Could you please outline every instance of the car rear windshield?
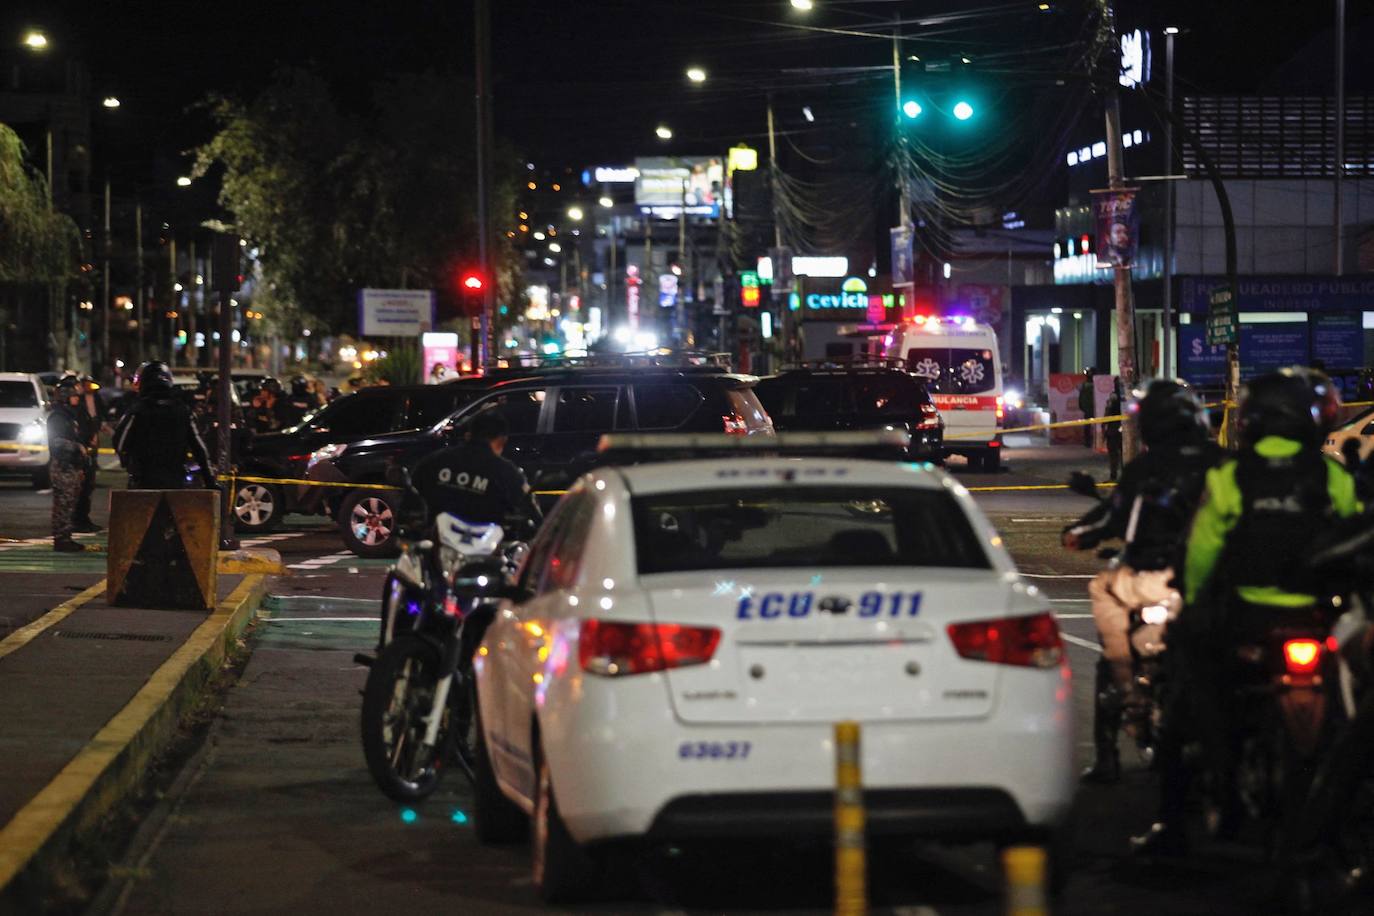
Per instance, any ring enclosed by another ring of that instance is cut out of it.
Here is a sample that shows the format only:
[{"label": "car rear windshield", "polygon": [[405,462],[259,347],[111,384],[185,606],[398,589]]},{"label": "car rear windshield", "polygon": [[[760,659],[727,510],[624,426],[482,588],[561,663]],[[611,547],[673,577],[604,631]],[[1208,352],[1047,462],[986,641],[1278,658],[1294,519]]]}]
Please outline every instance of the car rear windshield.
[{"label": "car rear windshield", "polygon": [[921,348],[909,348],[906,358],[909,371],[923,380],[931,391],[946,394],[976,394],[995,390],[994,356],[992,350],[977,348]]},{"label": "car rear windshield", "polygon": [[657,494],[638,497],[633,500],[638,571],[642,574],[688,571],[765,568],[920,567],[989,568],[989,560],[962,509],[947,491],[909,488],[821,488],[806,486]]},{"label": "car rear windshield", "polygon": [[32,383],[25,381],[0,381],[0,408],[18,408],[35,407],[39,405],[36,389]]}]

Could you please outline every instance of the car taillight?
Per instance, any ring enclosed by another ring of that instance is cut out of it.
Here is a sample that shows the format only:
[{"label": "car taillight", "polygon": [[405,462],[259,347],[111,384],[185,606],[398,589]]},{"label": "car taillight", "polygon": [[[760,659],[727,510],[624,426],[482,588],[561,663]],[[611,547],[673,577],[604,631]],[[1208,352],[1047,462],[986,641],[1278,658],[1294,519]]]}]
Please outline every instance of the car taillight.
[{"label": "car taillight", "polygon": [[951,624],[947,630],[958,654],[964,658],[1010,665],[1045,668],[1055,667],[1063,661],[1063,644],[1053,614],[1044,613],[1036,615]]},{"label": "car taillight", "polygon": [[748,427],[745,418],[737,414],[722,415],[724,427],[724,433],[728,435],[748,435]]},{"label": "car taillight", "polygon": [[1288,673],[1292,675],[1310,675],[1316,672],[1320,663],[1322,651],[1322,645],[1320,641],[1310,638],[1287,639],[1283,645],[1283,655]]},{"label": "car taillight", "polygon": [[921,406],[921,418],[918,424],[918,428],[927,429],[937,428],[939,424],[939,412],[937,407],[931,403],[923,403]]},{"label": "car taillight", "polygon": [[605,676],[618,676],[645,673],[705,663],[711,659],[720,639],[720,629],[672,624],[628,623],[592,619],[581,621],[578,655],[581,668],[588,673]]}]

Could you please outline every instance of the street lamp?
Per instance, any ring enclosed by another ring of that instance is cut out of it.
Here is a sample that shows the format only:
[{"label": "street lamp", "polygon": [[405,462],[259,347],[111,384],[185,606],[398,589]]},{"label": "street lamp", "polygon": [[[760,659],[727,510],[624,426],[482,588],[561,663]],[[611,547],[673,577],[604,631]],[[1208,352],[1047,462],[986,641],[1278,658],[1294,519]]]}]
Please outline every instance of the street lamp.
[{"label": "street lamp", "polygon": [[193,180],[188,176],[181,176],[176,179],[176,183],[178,187],[189,187]]},{"label": "street lamp", "polygon": [[102,102],[103,107],[110,109],[116,109],[120,107],[121,103],[117,97],[111,96],[106,96]]},{"label": "street lamp", "polygon": [[567,213],[568,217],[574,221],[581,221],[584,217],[584,211],[579,207],[575,206],[568,209]]},{"label": "street lamp", "polygon": [[24,36],[22,42],[24,46],[33,51],[41,51],[46,49],[48,45],[48,41],[44,33],[38,30],[30,30]]},{"label": "street lamp", "polygon": [[608,196],[602,196],[599,200],[599,205],[604,208],[611,208],[614,206],[614,202],[612,198]]},{"label": "street lamp", "polygon": [[662,140],[669,140],[673,138],[673,133],[671,129],[665,125],[661,125],[657,127],[655,132],[657,137]]},{"label": "street lamp", "polygon": [[814,4],[813,0],[790,0],[791,6],[795,9],[802,11],[810,11],[814,8]]},{"label": "street lamp", "polygon": [[556,243],[551,243],[548,247],[549,251],[554,254],[561,253],[562,249],[560,244],[555,242]]},{"label": "street lamp", "polygon": [[962,121],[970,120],[974,113],[974,108],[966,101],[961,100],[954,105],[952,112],[955,118]]},{"label": "street lamp", "polygon": [[695,83],[703,83],[707,77],[706,71],[702,68],[694,65],[686,70],[686,75],[689,80]]}]

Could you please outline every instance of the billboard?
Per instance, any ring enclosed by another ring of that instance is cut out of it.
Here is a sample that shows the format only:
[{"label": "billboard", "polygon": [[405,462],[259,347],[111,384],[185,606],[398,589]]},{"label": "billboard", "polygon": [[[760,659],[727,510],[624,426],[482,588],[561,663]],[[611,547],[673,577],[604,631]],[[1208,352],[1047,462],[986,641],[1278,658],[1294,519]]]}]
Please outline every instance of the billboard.
[{"label": "billboard", "polygon": [[407,290],[361,289],[358,296],[359,316],[359,331],[361,335],[396,336],[416,336],[431,329],[435,322],[435,293],[431,290]]},{"label": "billboard", "polygon": [[1136,199],[1136,188],[1128,188],[1093,192],[1097,226],[1097,268],[1132,267],[1136,256],[1140,222],[1140,214]]},{"label": "billboard", "polygon": [[635,201],[642,211],[665,217],[680,216],[685,201],[688,215],[719,217],[724,200],[724,165],[721,157],[646,157],[636,159]]}]

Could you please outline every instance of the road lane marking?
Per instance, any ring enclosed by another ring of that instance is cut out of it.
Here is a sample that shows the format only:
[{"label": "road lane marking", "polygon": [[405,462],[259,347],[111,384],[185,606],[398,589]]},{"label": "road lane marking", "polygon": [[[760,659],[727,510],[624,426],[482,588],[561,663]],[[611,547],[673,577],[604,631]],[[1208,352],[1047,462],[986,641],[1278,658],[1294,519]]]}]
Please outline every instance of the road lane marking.
[{"label": "road lane marking", "polygon": [[1087,614],[1063,613],[1055,612],[1055,618],[1063,620],[1090,619],[1094,618],[1092,614]]},{"label": "road lane marking", "polygon": [[265,618],[266,622],[275,624],[301,622],[362,622],[372,624],[380,621],[380,616],[371,617],[365,616],[357,616],[353,617],[273,617]]},{"label": "road lane marking", "polygon": [[1096,574],[1036,574],[1021,572],[1020,575],[1025,578],[1048,579],[1092,579],[1096,578]]},{"label": "road lane marking", "polygon": [[1100,653],[1102,651],[1101,647],[1098,643],[1069,634],[1061,632],[1060,637],[1065,641],[1078,646]]},{"label": "road lane marking", "polygon": [[16,630],[0,642],[0,658],[7,656],[33,640],[45,630],[64,619],[82,605],[106,591],[106,579],[101,580],[72,598],[54,608],[38,619]]}]

